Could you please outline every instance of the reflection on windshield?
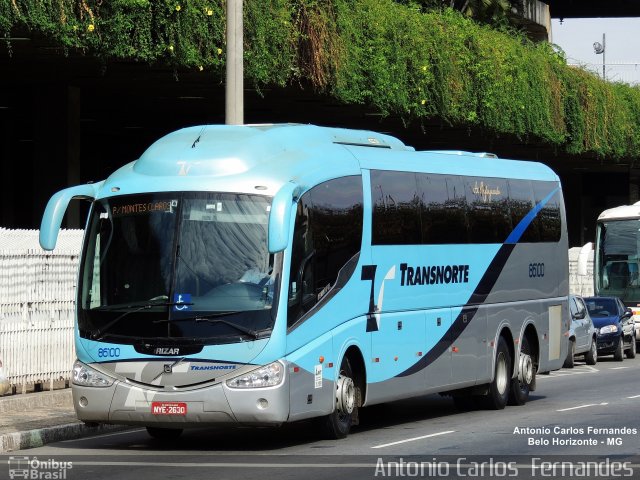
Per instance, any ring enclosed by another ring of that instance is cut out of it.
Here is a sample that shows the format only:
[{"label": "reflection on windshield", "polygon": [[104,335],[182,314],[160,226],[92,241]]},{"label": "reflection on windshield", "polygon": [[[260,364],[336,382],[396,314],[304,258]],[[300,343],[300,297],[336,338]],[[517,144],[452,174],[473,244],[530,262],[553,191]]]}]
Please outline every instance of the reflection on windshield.
[{"label": "reflection on windshield", "polygon": [[640,238],[639,234],[640,220],[620,220],[616,221],[598,223],[596,257],[595,261],[596,295],[608,295],[620,297],[624,301],[636,301],[640,298],[639,253],[638,255]]},{"label": "reflection on windshield", "polygon": [[[110,335],[146,338],[201,338],[230,335],[235,330],[221,323],[185,321],[216,312],[232,312],[233,322],[255,331],[268,329],[273,321],[272,309],[279,273],[278,257],[269,254],[267,246],[267,228],[270,200],[260,196],[214,193],[175,193],[171,194],[136,195],[103,200],[95,202],[85,247],[81,274],[79,327],[86,336],[107,330]],[[119,321],[113,322],[125,309],[130,312]],[[183,322],[158,321],[185,318]],[[138,305],[148,305],[145,309],[134,309]],[[164,299],[156,305],[153,300]]]}]

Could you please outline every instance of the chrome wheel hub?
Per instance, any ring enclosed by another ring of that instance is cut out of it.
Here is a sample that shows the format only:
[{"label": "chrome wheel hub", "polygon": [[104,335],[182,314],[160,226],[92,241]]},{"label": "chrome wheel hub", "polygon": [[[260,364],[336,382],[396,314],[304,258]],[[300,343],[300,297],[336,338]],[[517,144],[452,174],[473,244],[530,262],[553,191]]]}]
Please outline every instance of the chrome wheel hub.
[{"label": "chrome wheel hub", "polygon": [[355,405],[355,387],[352,379],[341,375],[338,379],[337,384],[336,396],[337,408],[341,414],[350,414],[353,412]]},{"label": "chrome wheel hub", "polygon": [[521,383],[527,384],[531,384],[533,377],[533,363],[530,355],[521,352],[520,356],[518,374],[518,378]]}]

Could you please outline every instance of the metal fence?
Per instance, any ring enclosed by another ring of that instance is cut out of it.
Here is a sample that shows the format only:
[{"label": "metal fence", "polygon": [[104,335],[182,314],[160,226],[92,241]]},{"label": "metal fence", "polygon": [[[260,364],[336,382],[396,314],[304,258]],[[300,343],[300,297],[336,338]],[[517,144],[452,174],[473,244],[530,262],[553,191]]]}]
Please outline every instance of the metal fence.
[{"label": "metal fence", "polygon": [[33,384],[42,388],[53,388],[54,382],[70,380],[71,367],[74,360],[73,327],[78,262],[83,230],[61,230],[57,247],[53,252],[45,252],[38,246],[38,230],[9,230],[0,228],[0,360],[3,365],[2,371],[16,391],[24,391]]},{"label": "metal fence", "polygon": [[570,293],[577,294],[583,296],[594,296],[593,262],[594,254],[592,249],[589,255],[586,274],[578,273],[578,258],[581,250],[578,246],[573,248],[569,249],[569,283]]}]

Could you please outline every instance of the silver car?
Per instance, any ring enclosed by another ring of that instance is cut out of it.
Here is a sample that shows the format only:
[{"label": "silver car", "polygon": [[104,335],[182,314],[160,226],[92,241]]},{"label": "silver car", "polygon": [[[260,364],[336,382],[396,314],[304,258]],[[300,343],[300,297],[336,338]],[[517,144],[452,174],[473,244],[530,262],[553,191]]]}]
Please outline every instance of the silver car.
[{"label": "silver car", "polygon": [[588,365],[595,365],[597,362],[597,333],[583,298],[577,295],[569,295],[569,305],[571,317],[571,325],[569,333],[569,344],[567,357],[563,366],[566,368],[574,368],[574,357],[577,355],[584,355],[585,360]]}]

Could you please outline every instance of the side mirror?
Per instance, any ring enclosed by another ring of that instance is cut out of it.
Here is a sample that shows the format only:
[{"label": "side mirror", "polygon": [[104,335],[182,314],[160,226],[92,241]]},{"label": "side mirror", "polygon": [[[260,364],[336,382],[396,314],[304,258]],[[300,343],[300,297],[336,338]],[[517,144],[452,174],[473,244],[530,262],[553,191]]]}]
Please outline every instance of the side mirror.
[{"label": "side mirror", "polygon": [[573,317],[573,318],[578,320],[583,319],[586,317],[586,312],[585,310],[581,310],[577,312],[576,313]]},{"label": "side mirror", "polygon": [[41,247],[45,250],[53,250],[55,247],[61,223],[69,203],[73,199],[83,199],[93,201],[103,183],[103,182],[93,184],[88,184],[71,187],[60,191],[53,195],[49,201],[45,210],[41,224],[39,239]]},{"label": "side mirror", "polygon": [[301,187],[291,181],[282,187],[276,194],[273,199],[269,216],[268,233],[268,248],[270,253],[276,253],[282,251],[287,247],[289,238],[289,229],[293,207],[301,191]]}]

